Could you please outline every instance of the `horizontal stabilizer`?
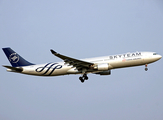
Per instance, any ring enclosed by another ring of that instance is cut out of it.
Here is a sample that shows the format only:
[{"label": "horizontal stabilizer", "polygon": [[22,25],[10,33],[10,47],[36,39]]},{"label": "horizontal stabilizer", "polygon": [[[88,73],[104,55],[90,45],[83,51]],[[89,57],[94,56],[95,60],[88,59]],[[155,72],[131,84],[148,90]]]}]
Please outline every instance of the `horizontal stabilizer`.
[{"label": "horizontal stabilizer", "polygon": [[10,66],[4,66],[3,64],[3,67],[5,67],[14,71],[18,72],[22,72],[23,70],[23,68],[18,67],[20,68],[18,68]]}]

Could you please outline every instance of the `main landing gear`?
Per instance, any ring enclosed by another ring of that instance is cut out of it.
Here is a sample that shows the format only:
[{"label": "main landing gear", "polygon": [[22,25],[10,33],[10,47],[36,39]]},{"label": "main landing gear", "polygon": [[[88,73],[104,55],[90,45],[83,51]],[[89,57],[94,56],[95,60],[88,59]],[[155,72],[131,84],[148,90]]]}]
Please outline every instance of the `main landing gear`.
[{"label": "main landing gear", "polygon": [[145,65],[145,71],[147,71],[148,70],[147,65],[146,63]]},{"label": "main landing gear", "polygon": [[86,80],[88,80],[88,78],[87,74],[83,74],[83,76],[79,77],[79,79],[82,83]]}]

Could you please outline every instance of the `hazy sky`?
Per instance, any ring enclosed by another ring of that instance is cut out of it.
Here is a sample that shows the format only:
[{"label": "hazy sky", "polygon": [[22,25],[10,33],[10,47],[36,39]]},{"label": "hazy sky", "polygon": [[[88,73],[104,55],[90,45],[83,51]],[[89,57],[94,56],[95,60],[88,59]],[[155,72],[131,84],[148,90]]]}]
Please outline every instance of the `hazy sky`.
[{"label": "hazy sky", "polygon": [[[85,58],[140,51],[149,51],[156,52],[163,55],[163,4],[162,0],[93,0],[83,0],[81,1],[73,0],[0,0],[0,47],[10,47],[30,62],[37,64],[49,62],[62,61],[51,54],[50,49],[54,50],[65,55],[76,58]],[[145,73],[144,66],[112,70],[112,75],[108,76],[102,76],[89,74],[89,80],[82,84],[78,79],[80,75],[71,75],[55,77],[42,77],[25,75],[7,72],[5,68],[0,68],[1,77],[0,82],[0,120],[108,120],[163,120],[163,75],[162,71],[163,61],[162,59],[148,66],[149,70]],[[11,65],[1,49],[0,56],[0,65]]]}]

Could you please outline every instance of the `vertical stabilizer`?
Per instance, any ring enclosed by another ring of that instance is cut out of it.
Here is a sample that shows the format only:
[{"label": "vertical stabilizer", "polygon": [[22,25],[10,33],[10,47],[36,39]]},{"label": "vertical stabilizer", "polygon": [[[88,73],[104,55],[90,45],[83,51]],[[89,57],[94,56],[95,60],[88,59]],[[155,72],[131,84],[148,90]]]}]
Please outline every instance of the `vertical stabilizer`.
[{"label": "vertical stabilizer", "polygon": [[19,67],[24,66],[35,65],[27,61],[14,51],[10,48],[2,48],[7,57],[9,61],[13,67]]}]

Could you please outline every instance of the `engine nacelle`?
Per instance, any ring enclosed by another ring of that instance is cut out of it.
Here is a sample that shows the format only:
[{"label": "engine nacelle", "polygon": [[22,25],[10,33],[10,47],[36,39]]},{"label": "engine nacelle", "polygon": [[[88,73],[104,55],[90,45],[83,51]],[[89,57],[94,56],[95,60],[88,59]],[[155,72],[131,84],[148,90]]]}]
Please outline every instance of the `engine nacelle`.
[{"label": "engine nacelle", "polygon": [[104,71],[96,73],[96,74],[103,75],[111,75],[111,70],[107,70],[109,71]]},{"label": "engine nacelle", "polygon": [[101,63],[103,64],[99,64],[94,67],[94,69],[96,69],[100,71],[104,71],[109,70],[109,64],[107,63]]}]

